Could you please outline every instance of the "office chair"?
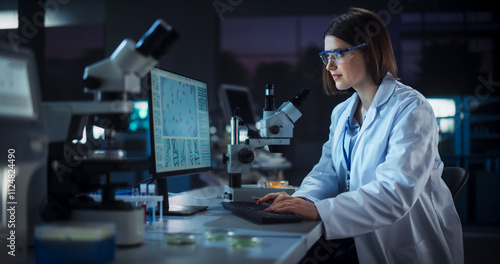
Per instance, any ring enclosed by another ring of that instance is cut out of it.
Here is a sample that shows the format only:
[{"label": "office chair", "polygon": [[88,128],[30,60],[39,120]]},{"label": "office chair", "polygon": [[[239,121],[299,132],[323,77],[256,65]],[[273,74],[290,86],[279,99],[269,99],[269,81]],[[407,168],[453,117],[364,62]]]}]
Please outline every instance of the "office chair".
[{"label": "office chair", "polygon": [[456,201],[456,199],[459,193],[465,184],[469,176],[469,174],[467,170],[463,168],[459,167],[445,167],[443,170],[442,174],[442,178],[450,190],[454,201]]}]

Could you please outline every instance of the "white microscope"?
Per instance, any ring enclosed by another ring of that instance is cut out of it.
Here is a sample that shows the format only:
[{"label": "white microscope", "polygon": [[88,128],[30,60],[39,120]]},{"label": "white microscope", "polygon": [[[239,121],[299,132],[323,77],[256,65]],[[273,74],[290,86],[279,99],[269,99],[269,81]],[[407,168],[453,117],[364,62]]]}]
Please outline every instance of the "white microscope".
[{"label": "white microscope", "polygon": [[[115,189],[126,184],[111,183],[111,171],[138,171],[150,169],[148,158],[137,159],[127,157],[127,153],[111,145],[116,132],[128,130],[129,121],[128,117],[133,109],[129,96],[141,93],[141,79],[157,64],[159,59],[168,49],[178,36],[171,26],[159,18],[137,43],[130,39],[125,39],[109,57],[85,68],[83,79],[86,92],[94,94],[94,101],[60,102],[43,103],[48,125],[50,146],[49,151],[49,176],[48,184],[49,202],[44,211],[47,221],[68,219],[72,221],[91,221],[114,222],[116,226],[116,244],[127,246],[141,244],[144,238],[144,214],[141,208],[132,208],[131,204],[115,200]],[[81,198],[80,194],[94,192],[102,189],[101,203]],[[104,129],[104,138],[98,140],[94,138],[92,133],[94,126]],[[86,143],[82,142],[84,128],[86,128]],[[100,182],[103,175],[105,175],[105,183]]]}]

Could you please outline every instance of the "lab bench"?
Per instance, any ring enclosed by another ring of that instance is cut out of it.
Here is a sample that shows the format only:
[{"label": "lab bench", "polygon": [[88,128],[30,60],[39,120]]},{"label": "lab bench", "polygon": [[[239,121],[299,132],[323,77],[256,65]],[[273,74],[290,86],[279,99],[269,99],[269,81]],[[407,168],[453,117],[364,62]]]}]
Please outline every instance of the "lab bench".
[{"label": "lab bench", "polygon": [[[299,223],[283,224],[259,225],[239,217],[222,208],[221,200],[216,197],[223,191],[223,186],[209,186],[170,197],[170,204],[197,205],[207,205],[209,209],[191,216],[163,216],[164,223],[161,227],[146,226],[146,230],[144,243],[138,247],[117,248],[114,263],[237,263],[241,264],[250,263],[297,263],[304,257],[307,251],[322,236],[322,225],[320,221],[304,221]],[[252,247],[237,247],[230,245],[229,240],[215,241],[206,239],[205,234],[211,231],[220,231],[222,230],[229,231],[236,235],[251,236],[260,239],[260,245]],[[178,233],[194,235],[194,243],[175,245],[166,243],[165,236],[169,234],[180,234]]]},{"label": "lab bench", "polygon": [[[297,263],[305,256],[308,251],[322,235],[322,226],[321,221],[303,221],[299,223],[281,224],[271,224],[263,225],[254,223],[239,217],[224,209],[221,204],[220,195],[223,190],[223,186],[209,186],[171,196],[169,200],[171,205],[179,204],[186,205],[204,205],[209,206],[206,210],[190,216],[163,216],[163,223],[155,225],[145,225],[145,241],[138,246],[116,247],[113,263],[147,263],[151,264],[160,263],[233,263],[243,264],[248,263]],[[230,232],[233,238],[258,238],[258,244],[249,246],[245,245],[240,247],[231,243],[231,238],[219,239],[209,239],[205,236],[210,232]],[[166,236],[177,235],[189,235],[190,239],[189,243],[168,243]],[[34,263],[33,257],[30,262]]]}]

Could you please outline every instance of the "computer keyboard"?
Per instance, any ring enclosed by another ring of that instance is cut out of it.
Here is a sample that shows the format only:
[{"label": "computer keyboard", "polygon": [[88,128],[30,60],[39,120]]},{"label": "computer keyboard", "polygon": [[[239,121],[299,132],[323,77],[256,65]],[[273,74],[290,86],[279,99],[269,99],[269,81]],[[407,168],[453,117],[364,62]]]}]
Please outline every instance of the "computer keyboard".
[{"label": "computer keyboard", "polygon": [[280,213],[264,211],[270,204],[266,204],[258,205],[254,202],[221,202],[224,209],[228,210],[237,215],[250,220],[257,223],[261,224],[284,223],[290,223],[299,222],[305,219],[300,216],[290,213]]}]

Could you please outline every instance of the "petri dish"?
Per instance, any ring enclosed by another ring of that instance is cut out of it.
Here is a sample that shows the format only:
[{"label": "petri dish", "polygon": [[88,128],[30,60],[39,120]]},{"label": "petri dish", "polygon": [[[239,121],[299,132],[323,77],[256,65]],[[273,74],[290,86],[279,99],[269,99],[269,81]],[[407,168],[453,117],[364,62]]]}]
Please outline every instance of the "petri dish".
[{"label": "petri dish", "polygon": [[260,238],[254,236],[248,235],[233,235],[235,236],[231,236],[229,242],[231,246],[237,248],[241,248],[258,247],[262,245],[262,242]]},{"label": "petri dish", "polygon": [[266,183],[266,187],[269,188],[279,188],[288,187],[289,185],[288,181],[267,181]]},{"label": "petri dish", "polygon": [[171,245],[190,245],[196,243],[196,236],[195,234],[187,233],[167,233],[165,236],[165,240],[166,244]]},{"label": "petri dish", "polygon": [[230,237],[234,235],[234,232],[229,230],[223,229],[216,229],[212,230],[209,230],[205,232],[204,236],[206,240],[211,241],[225,241]]}]

